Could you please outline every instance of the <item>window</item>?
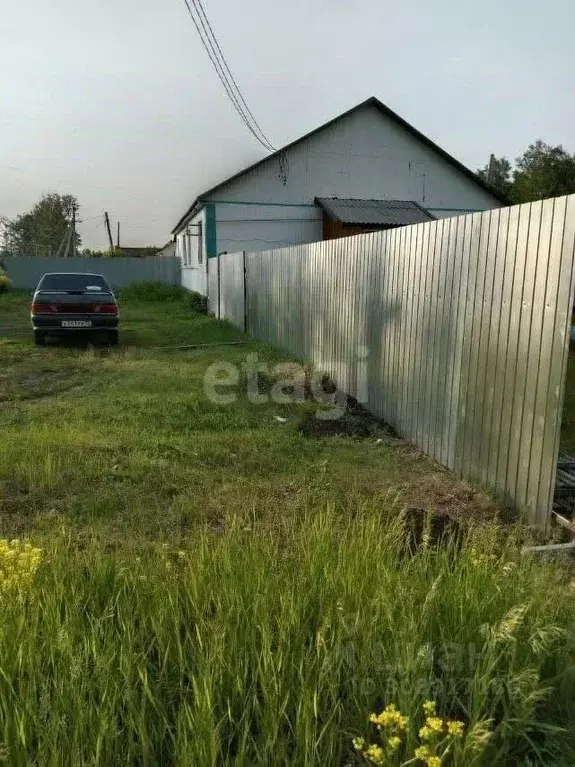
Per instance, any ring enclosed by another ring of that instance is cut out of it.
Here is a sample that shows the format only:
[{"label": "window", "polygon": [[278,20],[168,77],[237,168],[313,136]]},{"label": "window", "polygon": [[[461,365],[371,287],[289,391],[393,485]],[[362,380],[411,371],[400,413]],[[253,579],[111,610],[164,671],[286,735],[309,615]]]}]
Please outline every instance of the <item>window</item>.
[{"label": "window", "polygon": [[203,236],[202,223],[200,222],[197,227],[198,229],[197,239],[198,244],[197,249],[198,259],[198,264],[203,264]]},{"label": "window", "polygon": [[187,238],[185,232],[182,237],[182,250],[183,254],[182,256],[183,266],[188,266],[188,253]]},{"label": "window", "polygon": [[98,292],[103,291],[110,292],[110,289],[105,279],[102,275],[97,275],[85,273],[48,273],[43,276],[37,288],[43,291],[70,292]]}]

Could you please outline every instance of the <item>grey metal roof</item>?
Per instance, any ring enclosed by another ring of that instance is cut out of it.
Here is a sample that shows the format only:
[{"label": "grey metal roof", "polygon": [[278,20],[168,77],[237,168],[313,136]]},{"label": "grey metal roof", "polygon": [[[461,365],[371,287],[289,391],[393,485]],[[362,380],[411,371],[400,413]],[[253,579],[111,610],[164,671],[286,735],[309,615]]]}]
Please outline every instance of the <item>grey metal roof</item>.
[{"label": "grey metal roof", "polygon": [[343,198],[316,198],[316,203],[333,219],[346,224],[388,226],[399,226],[420,223],[435,220],[435,216],[413,201],[400,200],[347,199]]}]

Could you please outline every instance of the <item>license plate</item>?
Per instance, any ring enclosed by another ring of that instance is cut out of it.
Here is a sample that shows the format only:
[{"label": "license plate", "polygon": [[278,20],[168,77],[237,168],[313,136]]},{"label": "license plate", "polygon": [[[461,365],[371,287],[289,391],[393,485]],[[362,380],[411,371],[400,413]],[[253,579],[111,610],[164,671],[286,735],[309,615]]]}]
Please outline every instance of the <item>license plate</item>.
[{"label": "license plate", "polygon": [[74,328],[88,328],[92,326],[92,322],[89,320],[61,320],[61,327]]}]

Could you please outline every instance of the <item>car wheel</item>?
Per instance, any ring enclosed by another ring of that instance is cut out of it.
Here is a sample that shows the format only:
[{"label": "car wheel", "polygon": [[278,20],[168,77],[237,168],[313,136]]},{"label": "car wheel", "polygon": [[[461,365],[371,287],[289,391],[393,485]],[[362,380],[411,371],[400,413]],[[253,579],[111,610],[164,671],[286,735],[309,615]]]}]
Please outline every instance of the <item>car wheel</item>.
[{"label": "car wheel", "polygon": [[45,341],[45,335],[44,331],[34,330],[34,343],[37,345],[44,345]]},{"label": "car wheel", "polygon": [[119,334],[117,330],[113,330],[108,332],[108,336],[109,344],[114,346],[118,345],[119,341]]}]

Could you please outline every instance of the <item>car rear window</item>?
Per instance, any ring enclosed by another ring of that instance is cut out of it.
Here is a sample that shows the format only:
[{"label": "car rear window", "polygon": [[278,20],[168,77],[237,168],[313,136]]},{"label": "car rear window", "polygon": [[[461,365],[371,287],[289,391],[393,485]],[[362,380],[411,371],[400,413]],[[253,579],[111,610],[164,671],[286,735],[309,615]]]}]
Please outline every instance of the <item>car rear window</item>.
[{"label": "car rear window", "polygon": [[102,276],[85,274],[46,274],[41,280],[37,289],[46,290],[69,291],[96,292],[109,291],[110,289],[106,281]]}]

